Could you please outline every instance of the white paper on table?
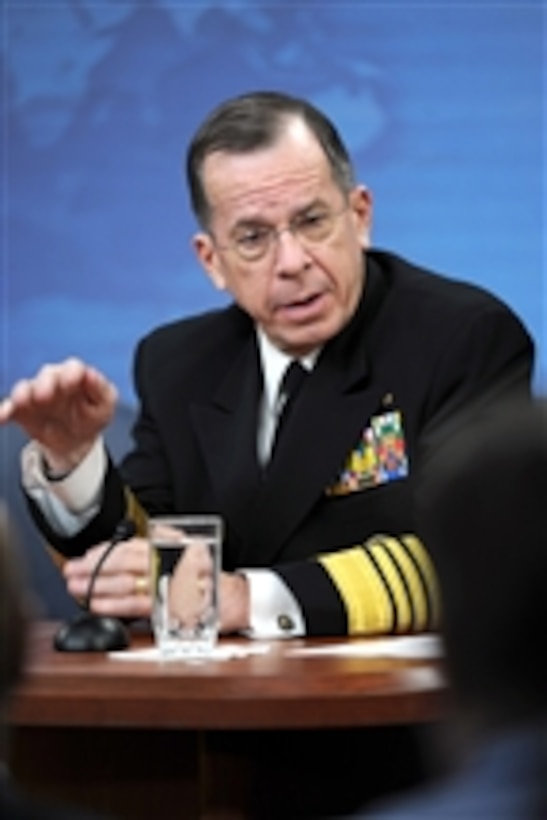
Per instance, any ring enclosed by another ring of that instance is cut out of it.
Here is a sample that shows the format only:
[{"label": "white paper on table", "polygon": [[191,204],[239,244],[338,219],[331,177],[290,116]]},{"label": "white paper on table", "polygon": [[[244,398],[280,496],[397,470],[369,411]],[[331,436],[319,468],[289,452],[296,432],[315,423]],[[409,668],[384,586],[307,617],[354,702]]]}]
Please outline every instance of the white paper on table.
[{"label": "white paper on table", "polygon": [[287,651],[287,655],[302,656],[328,656],[376,658],[426,659],[442,657],[444,653],[442,642],[439,636],[434,634],[422,634],[424,635],[397,636],[380,639],[351,640],[341,643],[333,643],[316,647],[299,647]]},{"label": "white paper on table", "polygon": [[264,654],[269,651],[270,645],[266,643],[250,643],[249,645],[231,644],[222,643],[215,647],[210,654],[202,656],[174,657],[166,657],[162,655],[157,647],[148,647],[144,649],[113,651],[108,653],[109,657],[117,660],[134,661],[153,661],[165,663],[178,662],[193,662],[221,661],[247,657],[247,656]]}]

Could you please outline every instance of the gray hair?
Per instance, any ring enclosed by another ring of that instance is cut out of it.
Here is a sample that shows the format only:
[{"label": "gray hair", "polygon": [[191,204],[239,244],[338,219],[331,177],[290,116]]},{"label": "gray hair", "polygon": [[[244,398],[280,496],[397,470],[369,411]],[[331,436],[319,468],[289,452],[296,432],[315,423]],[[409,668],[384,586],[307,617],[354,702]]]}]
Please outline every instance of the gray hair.
[{"label": "gray hair", "polygon": [[186,159],[186,172],[192,208],[200,225],[206,229],[211,219],[210,207],[203,183],[202,172],[204,161],[209,154],[218,151],[233,153],[246,153],[275,144],[289,121],[296,118],[303,121],[322,147],[331,168],[333,179],[344,193],[348,193],[354,185],[354,170],[347,150],[336,128],[324,114],[307,101],[278,92],[260,91],[242,95],[224,102],[210,114],[195,134],[189,146]]}]

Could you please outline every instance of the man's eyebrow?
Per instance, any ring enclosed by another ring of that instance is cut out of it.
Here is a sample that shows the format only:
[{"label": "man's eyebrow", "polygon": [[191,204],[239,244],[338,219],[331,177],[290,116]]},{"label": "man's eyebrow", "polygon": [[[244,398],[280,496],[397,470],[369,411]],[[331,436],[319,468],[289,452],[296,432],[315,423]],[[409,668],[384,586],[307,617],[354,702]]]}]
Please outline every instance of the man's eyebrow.
[{"label": "man's eyebrow", "polygon": [[265,224],[265,220],[262,216],[258,215],[251,215],[239,218],[234,224],[234,227],[240,226],[260,224]]},{"label": "man's eyebrow", "polygon": [[267,227],[268,228],[273,226],[263,218],[257,215],[253,216],[243,217],[233,224],[229,230],[229,233],[232,234],[238,231],[253,228]]},{"label": "man's eyebrow", "polygon": [[325,208],[329,206],[321,197],[317,197],[305,205],[298,208],[293,212],[293,218],[305,213],[316,208]]}]

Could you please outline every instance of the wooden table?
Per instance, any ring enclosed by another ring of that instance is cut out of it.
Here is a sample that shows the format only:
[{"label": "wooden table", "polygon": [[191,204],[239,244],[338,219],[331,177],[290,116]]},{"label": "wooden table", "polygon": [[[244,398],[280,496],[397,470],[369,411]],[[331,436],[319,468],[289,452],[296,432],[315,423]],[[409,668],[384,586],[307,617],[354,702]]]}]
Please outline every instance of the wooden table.
[{"label": "wooden table", "polygon": [[[329,750],[335,760],[341,743],[353,759],[356,751],[348,746],[349,737],[364,756],[362,729],[434,722],[442,713],[445,696],[443,680],[437,664],[432,661],[291,654],[297,649],[328,645],[327,639],[273,642],[266,653],[227,661],[210,661],[198,664],[124,661],[101,654],[68,654],[54,652],[51,643],[57,624],[38,623],[32,636],[28,675],[16,694],[9,713],[13,734],[10,761],[17,778],[36,792],[105,811],[118,818],[219,818],[260,816],[257,793],[274,782],[276,796],[290,769],[298,767],[299,753],[294,750],[305,737],[308,750],[332,739],[336,743]],[[132,649],[151,644],[150,635],[134,635]],[[305,776],[308,759],[289,788]],[[262,793],[262,802],[271,806],[273,802]]]}]

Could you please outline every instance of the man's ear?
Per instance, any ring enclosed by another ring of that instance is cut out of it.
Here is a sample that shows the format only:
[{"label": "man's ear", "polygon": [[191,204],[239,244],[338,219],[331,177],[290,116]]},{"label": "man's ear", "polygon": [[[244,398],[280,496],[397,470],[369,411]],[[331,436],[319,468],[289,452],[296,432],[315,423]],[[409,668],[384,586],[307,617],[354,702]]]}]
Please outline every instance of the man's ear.
[{"label": "man's ear", "polygon": [[371,235],[373,206],[372,193],[363,185],[358,185],[350,192],[349,199],[349,203],[356,222],[356,226],[361,240],[361,245],[364,250],[370,247],[371,241]]},{"label": "man's ear", "polygon": [[226,290],[226,283],[218,255],[213,241],[209,234],[202,232],[194,235],[192,239],[192,244],[195,252],[201,265],[217,289],[222,290]]}]

